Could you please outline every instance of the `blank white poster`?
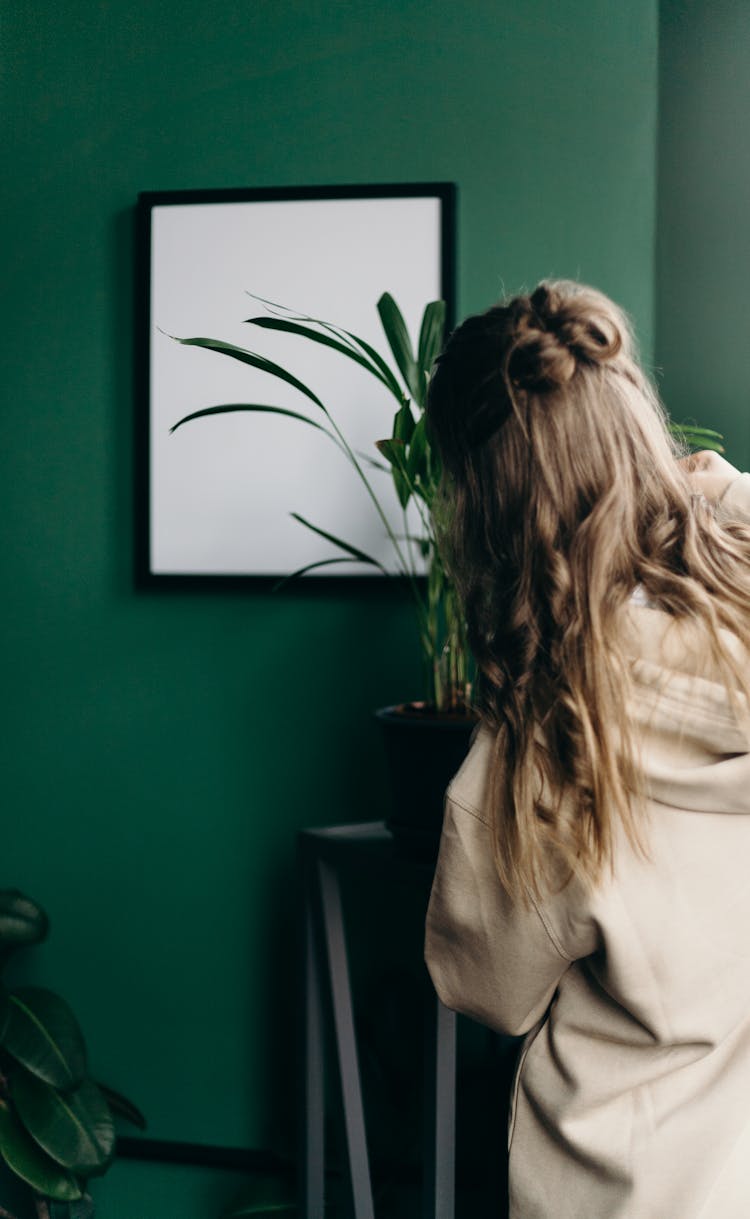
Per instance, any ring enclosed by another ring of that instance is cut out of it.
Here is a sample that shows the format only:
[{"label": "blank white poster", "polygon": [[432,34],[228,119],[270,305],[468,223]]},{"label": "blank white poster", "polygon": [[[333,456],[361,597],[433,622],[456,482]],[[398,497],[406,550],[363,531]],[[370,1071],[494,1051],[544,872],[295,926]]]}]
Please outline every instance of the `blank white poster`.
[{"label": "blank white poster", "polygon": [[[236,413],[195,420],[170,435],[170,428],[186,415],[207,406],[234,403],[267,404],[298,411],[325,425],[323,413],[299,392],[265,373],[206,350],[182,345],[170,336],[215,338],[255,351],[286,368],[320,396],[354,451],[378,460],[375,441],[390,436],[397,402],[372,376],[343,356],[303,338],[259,329],[245,320],[268,312],[250,293],[340,326],[367,340],[393,365],[375,305],[385,290],[397,300],[415,344],[425,304],[441,297],[441,200],[433,196],[167,204],[151,208],[150,327],[150,572],[159,575],[284,575],[316,560],[342,556],[340,551],[290,517],[293,511],[379,560],[390,571],[397,570],[387,532],[360,477],[328,437],[296,420],[266,414]],[[363,465],[395,533],[422,532],[413,507],[405,523],[389,475]],[[320,574],[370,574],[376,570],[359,563],[323,567]]]}]

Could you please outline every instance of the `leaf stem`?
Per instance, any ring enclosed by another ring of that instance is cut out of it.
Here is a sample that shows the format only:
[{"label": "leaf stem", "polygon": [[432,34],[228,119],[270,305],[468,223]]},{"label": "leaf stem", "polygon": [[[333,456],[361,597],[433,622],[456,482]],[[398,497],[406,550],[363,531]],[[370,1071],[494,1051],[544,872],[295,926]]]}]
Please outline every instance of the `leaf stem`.
[{"label": "leaf stem", "polygon": [[403,507],[402,512],[404,535],[406,539],[408,553],[412,572],[416,574],[416,567],[414,545],[414,541],[410,533],[407,516],[406,507]]},{"label": "leaf stem", "polygon": [[424,627],[425,623],[423,601],[416,582],[416,577],[405,560],[396,535],[393,531],[381,504],[361,466],[355,454],[332,415],[328,412],[329,421],[340,439],[350,461],[365,487],[368,494],[384,527],[395,552],[401,568],[401,573],[408,578],[418,617]]}]

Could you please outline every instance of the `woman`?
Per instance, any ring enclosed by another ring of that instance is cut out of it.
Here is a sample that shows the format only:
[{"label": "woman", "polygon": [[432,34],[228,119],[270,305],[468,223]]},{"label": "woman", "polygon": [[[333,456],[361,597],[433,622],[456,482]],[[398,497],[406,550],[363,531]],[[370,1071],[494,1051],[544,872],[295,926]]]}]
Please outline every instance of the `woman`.
[{"label": "woman", "polygon": [[509,1127],[511,1219],[747,1219],[750,1210],[750,479],[713,453],[680,460],[653,391],[639,368],[624,315],[606,297],[589,288],[557,281],[467,320],[451,337],[432,378],[427,420],[445,468],[446,540],[480,674],[481,728],[447,795],[441,847],[427,918],[425,956],[435,987],[444,1003],[506,1033],[526,1034],[514,1087]]}]

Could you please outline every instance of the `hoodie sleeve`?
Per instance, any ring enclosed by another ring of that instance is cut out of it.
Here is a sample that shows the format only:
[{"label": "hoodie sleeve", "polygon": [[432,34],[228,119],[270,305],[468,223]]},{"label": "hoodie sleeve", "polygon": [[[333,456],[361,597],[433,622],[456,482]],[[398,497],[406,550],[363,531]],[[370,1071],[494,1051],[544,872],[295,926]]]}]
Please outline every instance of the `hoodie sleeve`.
[{"label": "hoodie sleeve", "polygon": [[719,502],[722,515],[727,516],[738,517],[743,520],[750,521],[750,473],[742,473],[730,483]]},{"label": "hoodie sleeve", "polygon": [[453,799],[448,791],[439,856],[427,914],[425,960],[438,996],[447,1007],[472,1017],[498,1031],[519,1036],[534,1026],[547,1010],[559,982],[572,960],[549,921],[533,903],[527,908],[514,904],[502,888],[495,869],[491,829],[477,814]]}]

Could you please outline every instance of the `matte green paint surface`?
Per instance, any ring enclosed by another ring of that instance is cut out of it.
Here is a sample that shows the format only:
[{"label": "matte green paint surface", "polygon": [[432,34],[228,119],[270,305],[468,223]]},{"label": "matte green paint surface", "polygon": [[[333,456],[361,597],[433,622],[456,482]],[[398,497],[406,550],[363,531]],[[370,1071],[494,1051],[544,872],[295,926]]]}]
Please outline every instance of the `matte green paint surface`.
[{"label": "matte green paint surface", "polygon": [[0,772],[4,821],[2,884],[20,886],[48,907],[52,940],[28,960],[28,972],[64,993],[81,1017],[99,1074],[137,1099],[149,1117],[151,1136],[229,1144],[266,1145],[292,1129],[293,843],[298,826],[382,816],[386,808],[381,753],[370,709],[419,693],[419,670],[409,609],[397,588],[237,594],[135,593],[132,586],[132,386],[133,206],[139,189],[448,179],[459,185],[459,315],[548,274],[577,276],[601,286],[634,313],[647,354],[652,340],[657,21],[655,0],[556,0],[462,5],[424,0],[238,4],[14,0],[3,20],[1,99],[7,123],[3,216],[7,266],[2,297],[5,395],[0,477],[4,500],[2,670],[6,712]]},{"label": "matte green paint surface", "polygon": [[219,1219],[222,1209],[229,1204],[245,1189],[250,1178],[235,1172],[199,1167],[129,1161],[116,1161],[105,1178],[92,1182],[91,1192],[96,1206],[96,1219],[178,1219]]},{"label": "matte green paint surface", "polygon": [[748,272],[750,257],[750,6],[743,0],[664,0],[661,7],[661,42],[656,350],[665,401],[676,418],[693,417],[725,433],[727,457],[742,469],[750,468],[750,311],[748,307]]}]

